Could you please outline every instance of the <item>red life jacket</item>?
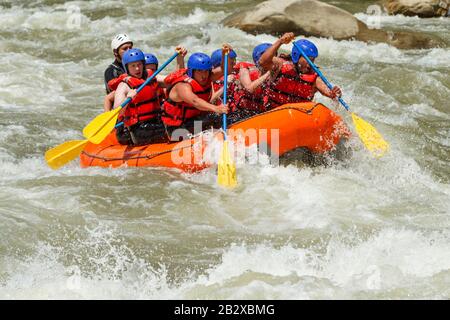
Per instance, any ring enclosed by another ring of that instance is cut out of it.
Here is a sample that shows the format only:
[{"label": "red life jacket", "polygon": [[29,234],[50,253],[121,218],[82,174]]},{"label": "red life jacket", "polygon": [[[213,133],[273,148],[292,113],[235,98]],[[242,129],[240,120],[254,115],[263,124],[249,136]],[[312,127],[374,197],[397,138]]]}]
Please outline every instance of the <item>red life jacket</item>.
[{"label": "red life jacket", "polygon": [[[230,93],[227,96],[227,101],[230,107],[230,111],[233,112],[236,108],[253,110],[256,111],[262,111],[263,103],[263,89],[260,87],[258,88],[252,93],[249,92],[240,85],[235,82],[239,80],[239,72],[241,68],[245,68],[249,69],[251,82],[257,80],[260,76],[260,72],[253,63],[245,62],[238,62],[233,68],[233,73],[235,76],[236,81],[232,81],[228,83],[227,93],[228,92]],[[223,76],[221,79],[214,82],[213,83],[214,90],[217,91],[223,87]],[[219,100],[217,104],[221,103]]]},{"label": "red life jacket", "polygon": [[[158,89],[158,96],[160,103],[161,105],[162,103],[166,98],[166,94],[164,88],[163,88],[159,86]],[[148,74],[150,75],[154,73],[155,72],[151,69],[146,69]]]},{"label": "red life jacket", "polygon": [[[236,81],[228,81],[227,84],[227,103],[230,103],[233,97],[233,93],[237,90],[238,90],[238,85],[237,87]],[[224,77],[222,76],[219,80],[213,81],[212,85],[214,90],[214,92],[216,92],[222,88],[223,88],[224,82]],[[222,102],[223,97],[223,93],[216,101],[216,105],[220,105],[223,101]],[[234,109],[233,107],[230,111],[231,111],[235,110]],[[234,79],[237,79],[236,75]]]},{"label": "red life jacket", "polygon": [[216,80],[212,82],[212,86],[215,93],[216,92],[222,88],[224,83],[223,79],[223,75],[219,80]]},{"label": "red life jacket", "polygon": [[[161,109],[159,101],[158,92],[159,87],[156,79],[153,79],[136,95],[128,105],[123,113],[119,116],[119,120],[124,122],[124,125],[128,127],[140,122],[146,121],[157,117],[161,113]],[[132,89],[138,89],[145,81],[144,79],[140,79],[130,76],[126,76],[121,81],[125,83]],[[151,76],[151,71],[148,76]]]},{"label": "red life jacket", "polygon": [[[120,83],[128,76],[127,74],[123,74],[118,77],[110,80],[108,83],[108,87],[109,87],[111,91],[115,91]],[[166,97],[165,91],[164,88],[160,87],[158,87],[158,96],[161,103]],[[154,74],[153,73],[153,71],[151,69],[147,69],[147,71],[148,75]]]},{"label": "red life jacket", "polygon": [[[234,110],[235,108],[246,109],[256,111],[263,111],[264,101],[263,102],[264,93],[263,89],[260,85],[253,93],[248,92],[246,89],[241,86],[235,90],[232,98],[230,102],[231,110]],[[250,81],[256,81],[261,75],[260,71],[254,64],[246,62],[240,62],[233,67],[237,72],[237,78],[239,81],[239,71],[241,68],[245,68],[249,70]]]},{"label": "red life jacket", "polygon": [[112,90],[110,91],[115,91],[120,83],[127,77],[128,77],[128,74],[124,73],[125,74],[121,74],[119,77],[112,79],[108,82],[108,87]]},{"label": "red life jacket", "polygon": [[236,63],[233,68],[234,69],[234,73],[238,74],[240,69],[243,68],[245,68],[250,69],[255,67],[255,65],[251,63],[242,61],[243,62]]},{"label": "red life jacket", "polygon": [[[233,70],[232,75],[233,73],[236,77],[236,79],[239,79],[239,72],[241,68],[246,68],[250,69],[255,67],[255,65],[247,62],[239,62],[233,66]],[[217,91],[223,87],[223,76],[218,80],[214,81],[213,84],[214,91]],[[258,74],[259,76],[259,71]]]},{"label": "red life jacket", "polygon": [[296,66],[290,61],[285,61],[277,78],[266,86],[264,94],[264,102],[270,106],[270,108],[274,108],[283,104],[290,103],[294,103],[311,101],[313,99],[315,91],[315,82],[317,78],[317,74],[315,73],[299,75]]},{"label": "red life jacket", "polygon": [[176,102],[170,99],[169,95],[172,88],[178,83],[182,82],[187,83],[191,86],[193,93],[202,99],[209,102],[212,95],[212,89],[210,81],[207,86],[203,87],[195,80],[186,75],[187,69],[181,69],[170,74],[166,77],[165,82],[168,86],[167,91],[167,98],[164,102],[163,107],[164,110],[161,118],[164,123],[169,126],[180,126],[188,120],[197,117],[206,113],[183,101],[181,102]]}]

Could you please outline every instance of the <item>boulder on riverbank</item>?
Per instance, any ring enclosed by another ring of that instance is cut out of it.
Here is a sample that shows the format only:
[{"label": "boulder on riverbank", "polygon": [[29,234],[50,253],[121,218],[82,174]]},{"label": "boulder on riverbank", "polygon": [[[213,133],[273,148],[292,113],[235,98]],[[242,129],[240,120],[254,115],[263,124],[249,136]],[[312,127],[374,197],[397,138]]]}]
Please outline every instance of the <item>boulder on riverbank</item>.
[{"label": "boulder on riverbank", "polygon": [[371,29],[364,23],[348,12],[334,6],[314,0],[267,0],[250,9],[238,12],[226,18],[222,21],[226,26],[235,27],[252,34],[266,33],[278,36],[286,32],[293,32],[298,35],[321,37],[330,37],[337,40],[354,39],[369,42],[384,42],[401,49],[416,49],[437,47],[443,44],[441,40],[427,35],[410,32],[400,32],[386,31],[379,29]]},{"label": "boulder on riverbank", "polygon": [[418,16],[424,18],[446,16],[449,14],[450,6],[450,0],[383,0],[383,4],[388,13],[392,15],[399,14],[407,16]]}]

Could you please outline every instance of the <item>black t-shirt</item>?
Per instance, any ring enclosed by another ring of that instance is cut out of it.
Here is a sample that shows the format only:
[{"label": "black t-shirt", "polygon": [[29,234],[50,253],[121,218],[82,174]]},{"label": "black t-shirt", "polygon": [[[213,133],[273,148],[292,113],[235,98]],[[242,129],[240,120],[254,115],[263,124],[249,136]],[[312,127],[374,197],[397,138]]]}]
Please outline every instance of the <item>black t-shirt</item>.
[{"label": "black t-shirt", "polygon": [[108,93],[112,92],[111,91],[108,87],[108,83],[109,81],[118,77],[122,74],[126,73],[125,72],[121,63],[116,60],[113,63],[108,66],[104,73],[105,86],[107,94]]}]

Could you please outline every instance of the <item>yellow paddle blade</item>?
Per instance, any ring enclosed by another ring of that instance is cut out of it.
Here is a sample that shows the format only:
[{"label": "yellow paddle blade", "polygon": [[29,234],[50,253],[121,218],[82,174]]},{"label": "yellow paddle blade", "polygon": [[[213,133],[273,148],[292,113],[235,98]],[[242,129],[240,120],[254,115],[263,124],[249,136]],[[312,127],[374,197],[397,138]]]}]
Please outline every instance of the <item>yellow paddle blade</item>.
[{"label": "yellow paddle blade", "polygon": [[228,141],[224,141],[222,151],[219,159],[218,166],[218,175],[217,180],[218,184],[227,187],[231,188],[237,185],[236,168],[228,149]]},{"label": "yellow paddle blade", "polygon": [[88,142],[88,140],[71,140],[73,141],[68,141],[53,148],[45,152],[45,159],[50,168],[55,169],[55,170],[69,162],[77,157],[81,153]]},{"label": "yellow paddle blade", "polygon": [[102,113],[95,118],[83,129],[83,133],[84,137],[88,139],[91,143],[97,144],[101,143],[115,127],[118,115],[122,107],[117,108],[107,112]]},{"label": "yellow paddle blade", "polygon": [[372,125],[368,123],[361,118],[352,113],[352,117],[356,130],[359,135],[361,140],[369,151],[371,151],[377,158],[382,157],[386,153],[389,148],[389,145]]}]

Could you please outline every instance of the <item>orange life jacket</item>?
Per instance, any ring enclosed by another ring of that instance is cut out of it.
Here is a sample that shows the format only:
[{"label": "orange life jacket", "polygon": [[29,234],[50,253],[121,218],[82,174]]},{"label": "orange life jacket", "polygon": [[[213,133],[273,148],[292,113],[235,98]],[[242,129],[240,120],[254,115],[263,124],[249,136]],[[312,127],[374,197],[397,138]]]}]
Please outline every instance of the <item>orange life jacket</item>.
[{"label": "orange life jacket", "polygon": [[165,82],[168,86],[167,91],[167,98],[164,102],[163,107],[164,110],[161,118],[164,123],[169,126],[180,126],[188,120],[204,114],[206,113],[183,101],[181,102],[176,102],[169,98],[171,89],[178,83],[182,82],[187,83],[191,86],[193,93],[202,99],[209,102],[212,95],[212,87],[210,82],[204,87],[200,85],[197,81],[187,75],[187,69],[181,69],[170,74],[166,77]]},{"label": "orange life jacket", "polygon": [[283,64],[279,74],[275,80],[267,85],[264,91],[264,102],[272,108],[288,103],[294,103],[311,101],[313,99],[315,91],[315,82],[317,78],[317,73],[305,74],[299,74],[295,65],[290,61],[285,61]]},{"label": "orange life jacket", "polygon": [[[158,92],[159,87],[156,79],[153,79],[134,97],[126,107],[125,111],[119,116],[119,121],[123,121],[125,126],[129,127],[137,123],[149,120],[157,117],[161,113],[161,109],[159,101]],[[126,75],[121,81],[125,83],[132,89],[138,89],[145,81],[145,80]],[[153,73],[149,73],[149,76]]]}]

